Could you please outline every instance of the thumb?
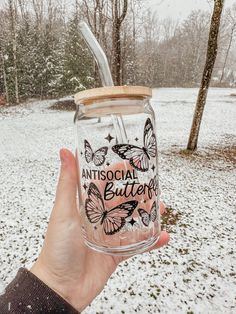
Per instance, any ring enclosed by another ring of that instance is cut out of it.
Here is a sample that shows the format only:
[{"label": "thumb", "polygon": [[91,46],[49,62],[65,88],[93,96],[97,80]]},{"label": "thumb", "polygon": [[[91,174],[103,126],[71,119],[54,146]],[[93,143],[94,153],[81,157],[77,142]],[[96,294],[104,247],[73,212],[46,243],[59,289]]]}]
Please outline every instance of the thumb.
[{"label": "thumb", "polygon": [[76,205],[77,183],[77,172],[76,161],[74,156],[69,150],[65,149],[61,149],[60,154],[61,166],[59,179],[56,193],[55,204],[53,209],[52,216],[59,216],[61,220],[68,217],[75,214],[78,215]]}]

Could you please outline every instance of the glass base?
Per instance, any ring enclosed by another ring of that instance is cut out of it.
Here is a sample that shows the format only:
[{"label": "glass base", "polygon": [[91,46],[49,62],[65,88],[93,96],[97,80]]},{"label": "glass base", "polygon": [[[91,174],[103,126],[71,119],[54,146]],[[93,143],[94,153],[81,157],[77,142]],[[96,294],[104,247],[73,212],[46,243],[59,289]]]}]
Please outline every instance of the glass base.
[{"label": "glass base", "polygon": [[110,247],[112,248],[107,247],[99,246],[93,243],[92,243],[86,239],[84,240],[86,245],[90,248],[98,252],[99,252],[110,255],[119,256],[130,256],[147,251],[150,248],[159,240],[159,235],[155,236],[154,236],[147,240],[130,245],[124,246]]}]

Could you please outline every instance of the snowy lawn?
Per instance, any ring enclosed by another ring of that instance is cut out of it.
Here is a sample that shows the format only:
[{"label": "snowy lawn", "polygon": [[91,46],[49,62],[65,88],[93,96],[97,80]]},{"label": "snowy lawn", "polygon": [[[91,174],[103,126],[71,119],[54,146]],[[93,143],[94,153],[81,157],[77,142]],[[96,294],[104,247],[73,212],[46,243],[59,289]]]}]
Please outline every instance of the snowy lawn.
[{"label": "snowy lawn", "polygon": [[[236,94],[236,90],[224,89],[211,89],[207,103],[200,135],[198,152],[191,157],[183,151],[186,145],[191,124],[197,89],[159,89],[154,92],[153,106],[156,112],[158,124],[158,135],[160,158],[160,171],[162,195],[169,209],[169,216],[164,217],[165,226],[171,233],[171,240],[168,246],[157,251],[133,258],[119,267],[102,293],[84,313],[143,313],[198,313],[227,314],[236,312],[236,254],[235,250],[236,232],[235,192],[236,110],[236,98],[229,94]],[[74,150],[73,112],[54,111],[47,109],[53,101],[30,102],[23,106],[0,109],[0,286],[10,281],[20,266],[30,266],[37,256],[43,241],[44,234],[53,202],[59,167],[58,151],[62,146]]]}]

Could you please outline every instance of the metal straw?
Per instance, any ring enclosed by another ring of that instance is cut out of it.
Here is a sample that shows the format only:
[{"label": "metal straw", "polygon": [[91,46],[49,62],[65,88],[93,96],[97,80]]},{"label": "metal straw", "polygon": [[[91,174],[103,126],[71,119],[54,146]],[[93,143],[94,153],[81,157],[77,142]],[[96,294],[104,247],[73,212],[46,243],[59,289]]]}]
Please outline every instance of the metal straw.
[{"label": "metal straw", "polygon": [[[114,86],[113,80],[112,77],[107,58],[103,50],[92,32],[89,27],[85,22],[81,22],[80,24],[79,22],[79,28],[82,35],[89,48],[93,55],[98,66],[99,72],[103,86]],[[127,136],[122,117],[121,115],[117,115],[111,114],[112,119],[116,134],[118,142],[121,143],[127,143]]]}]

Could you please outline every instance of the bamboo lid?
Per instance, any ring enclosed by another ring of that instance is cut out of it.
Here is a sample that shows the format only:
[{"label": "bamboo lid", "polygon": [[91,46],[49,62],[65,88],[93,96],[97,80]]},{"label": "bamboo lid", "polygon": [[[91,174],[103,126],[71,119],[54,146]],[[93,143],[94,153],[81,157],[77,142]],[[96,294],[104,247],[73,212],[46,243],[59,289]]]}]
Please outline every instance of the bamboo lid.
[{"label": "bamboo lid", "polygon": [[141,98],[152,97],[152,91],[150,88],[142,86],[112,86],[107,87],[97,88],[85,90],[75,94],[75,104],[79,104],[83,103],[85,105],[90,104],[95,101],[104,99],[113,98],[123,98],[128,97]]}]

